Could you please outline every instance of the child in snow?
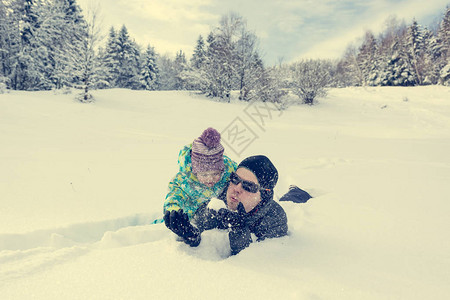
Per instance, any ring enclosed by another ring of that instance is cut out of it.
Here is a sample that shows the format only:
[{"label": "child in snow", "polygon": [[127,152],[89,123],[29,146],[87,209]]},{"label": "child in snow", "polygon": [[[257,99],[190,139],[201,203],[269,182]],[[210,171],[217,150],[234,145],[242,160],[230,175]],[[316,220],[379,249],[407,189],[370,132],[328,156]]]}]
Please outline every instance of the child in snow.
[{"label": "child in snow", "polygon": [[285,236],[288,230],[286,213],[280,205],[273,200],[273,191],[278,179],[278,173],[276,168],[266,156],[260,155],[244,159],[239,165],[236,171],[231,174],[228,187],[219,197],[228,207],[217,209],[217,204],[209,205],[207,201],[199,208],[190,222],[187,215],[179,211],[166,212],[164,218],[166,226],[183,239],[184,242],[194,247],[200,244],[202,231],[215,228],[229,230],[229,240],[232,255],[237,254],[252,243],[252,234],[256,235],[256,241],[261,241],[267,238],[273,238]]},{"label": "child in snow", "polygon": [[166,196],[163,209],[164,213],[174,211],[181,211],[185,213],[189,219],[192,217],[201,204],[213,197],[217,197],[223,190],[226,186],[231,173],[235,171],[237,164],[225,155],[223,155],[224,149],[220,142],[221,137],[219,132],[212,128],[207,128],[193,143],[185,146],[180,150],[178,161],[179,171],[169,183],[169,191]]}]

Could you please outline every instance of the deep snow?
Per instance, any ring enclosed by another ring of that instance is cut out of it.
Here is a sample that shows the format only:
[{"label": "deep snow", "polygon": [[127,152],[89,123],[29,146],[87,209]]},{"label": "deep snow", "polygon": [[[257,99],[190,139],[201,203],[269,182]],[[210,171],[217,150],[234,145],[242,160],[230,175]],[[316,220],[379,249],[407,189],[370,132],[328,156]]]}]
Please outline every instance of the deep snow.
[{"label": "deep snow", "polygon": [[[73,100],[74,95],[56,95],[51,92],[12,92],[0,95],[0,293],[2,299],[231,299],[450,299],[450,201],[450,89],[443,87],[416,87],[412,88],[356,88],[334,89],[316,106],[295,105],[279,114],[260,103],[221,103],[186,92],[151,92],[114,89],[95,92],[97,102],[83,105]],[[305,204],[281,203],[288,215],[289,236],[252,245],[237,256],[230,257],[225,233],[218,231],[205,232],[200,247],[194,249],[178,242],[163,224],[149,225],[152,220],[160,216],[168,182],[177,170],[178,150],[210,126],[219,130],[230,129],[237,124],[252,131],[247,148],[234,144],[226,146],[226,153],[237,161],[254,154],[265,154],[275,163],[281,175],[275,194],[281,196],[291,184],[297,184],[315,197]]]}]

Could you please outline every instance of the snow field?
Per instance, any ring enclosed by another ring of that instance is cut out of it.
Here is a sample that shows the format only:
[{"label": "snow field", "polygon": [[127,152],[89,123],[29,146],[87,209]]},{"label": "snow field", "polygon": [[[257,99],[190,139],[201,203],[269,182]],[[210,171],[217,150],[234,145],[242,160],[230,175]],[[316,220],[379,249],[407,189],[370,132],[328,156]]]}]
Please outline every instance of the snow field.
[{"label": "snow field", "polygon": [[[96,92],[97,103],[83,104],[72,101],[73,95],[55,95],[50,92],[16,92],[0,95],[0,189],[2,208],[0,212],[0,293],[3,299],[145,299],[159,297],[167,299],[275,299],[447,299],[450,295],[449,195],[450,163],[450,89],[442,87],[414,88],[358,88],[334,89],[316,106],[294,106],[267,119],[263,128],[256,126],[244,111],[248,104],[234,101],[230,104],[213,101],[185,92],[146,92],[115,89]],[[259,136],[239,157],[227,148],[227,154],[237,162],[250,155],[265,154],[274,162],[281,176],[275,194],[280,197],[292,183],[311,193],[315,197],[305,204],[281,203],[288,215],[289,236],[252,245],[237,256],[230,257],[225,232],[216,231],[206,232],[198,249],[179,243],[163,224],[149,225],[153,219],[160,217],[168,182],[177,170],[177,155],[180,148],[194,139],[208,126],[221,130],[238,116]]]}]

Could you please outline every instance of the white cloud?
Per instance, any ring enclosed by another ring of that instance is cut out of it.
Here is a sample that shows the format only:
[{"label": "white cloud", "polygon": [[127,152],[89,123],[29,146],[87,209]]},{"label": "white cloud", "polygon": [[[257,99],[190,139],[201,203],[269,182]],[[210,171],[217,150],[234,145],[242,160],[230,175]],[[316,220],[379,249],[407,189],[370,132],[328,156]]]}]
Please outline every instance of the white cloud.
[{"label": "white cloud", "polygon": [[142,0],[121,0],[117,3],[125,8],[131,8],[128,12],[137,18],[148,19],[152,19],[167,22],[173,22],[177,23],[188,22],[208,22],[215,19],[216,16],[205,11],[203,7],[211,5],[211,1],[207,0],[191,0],[187,1],[181,0],[154,0],[150,1]]},{"label": "white cloud", "polygon": [[[174,53],[181,49],[189,54],[195,46],[195,42],[200,34],[205,37],[213,27],[217,25],[221,16],[231,11],[237,12],[247,20],[249,29],[255,31],[261,41],[260,46],[268,63],[274,63],[277,57],[285,57],[287,61],[297,57],[335,57],[340,55],[348,44],[363,36],[365,30],[371,30],[376,34],[384,29],[386,19],[391,15],[397,15],[398,19],[404,19],[409,23],[414,16],[419,20],[430,15],[436,15],[439,11],[443,12],[449,0],[430,0],[426,3],[418,0],[369,0],[363,1],[351,0],[345,1],[335,0],[185,0],[95,0],[100,2],[104,15],[104,25],[107,29],[112,25],[118,28],[123,24],[127,26],[131,36],[144,47],[147,43],[153,45],[159,53],[170,52]],[[78,0],[78,4],[85,7],[90,0]]]},{"label": "white cloud", "polygon": [[[149,44],[155,47],[156,51],[160,53],[170,52],[174,53],[181,49],[189,54],[195,46],[195,42],[200,34],[205,35],[210,31],[211,24],[217,23],[219,16],[209,12],[207,8],[211,5],[212,0],[192,0],[188,1],[180,0],[120,0],[116,1],[98,0],[102,9],[104,20],[105,32],[112,26],[117,29],[124,25],[128,28],[130,36],[143,46]],[[81,7],[86,9],[90,0],[78,0]]]},{"label": "white cloud", "polygon": [[[384,30],[385,22],[390,16],[395,16],[400,20],[404,20],[408,25],[414,17],[417,20],[423,19],[432,15],[436,15],[440,11],[444,12],[445,8],[448,3],[448,0],[433,0],[425,2],[421,0],[414,0],[390,1],[384,0],[386,1],[371,1],[368,10],[364,15],[359,26],[364,26],[375,32],[379,32]],[[421,24],[425,26],[430,24]]]},{"label": "white cloud", "polygon": [[173,40],[163,39],[153,37],[149,35],[147,36],[144,35],[143,38],[149,41],[151,41],[151,46],[156,48],[155,49],[160,53],[158,54],[164,55],[166,54],[172,57],[175,57],[175,53],[181,50],[189,56],[190,55],[191,55],[194,47],[194,43],[179,43]]},{"label": "white cloud", "polygon": [[336,59],[342,56],[346,48],[358,38],[364,34],[364,30],[359,28],[352,31],[349,31],[343,34],[333,38],[323,40],[313,45],[308,49],[300,53],[294,57],[293,61],[304,59]]},{"label": "white cloud", "polygon": [[301,17],[299,16],[290,15],[281,19],[277,25],[280,30],[285,33],[292,33],[294,32],[304,23]]},{"label": "white cloud", "polygon": [[[436,0],[425,4],[421,1],[414,0],[410,0],[406,2],[378,1],[369,1],[365,2],[366,10],[361,10],[360,15],[352,15],[352,22],[346,24],[345,19],[341,16],[335,20],[334,24],[336,31],[332,35],[325,32],[316,36],[317,40],[313,43],[305,45],[305,43],[302,44],[302,48],[299,48],[296,55],[294,55],[294,60],[306,58],[336,58],[341,57],[347,46],[353,43],[358,44],[366,31],[370,30],[377,34],[381,33],[385,28],[386,20],[391,16],[395,15],[400,20],[404,19],[407,24],[411,22],[413,18],[420,19],[435,14],[439,11],[445,9],[445,0]],[[318,33],[317,29],[322,21],[317,19],[318,24],[309,25],[314,29],[314,33]]]}]

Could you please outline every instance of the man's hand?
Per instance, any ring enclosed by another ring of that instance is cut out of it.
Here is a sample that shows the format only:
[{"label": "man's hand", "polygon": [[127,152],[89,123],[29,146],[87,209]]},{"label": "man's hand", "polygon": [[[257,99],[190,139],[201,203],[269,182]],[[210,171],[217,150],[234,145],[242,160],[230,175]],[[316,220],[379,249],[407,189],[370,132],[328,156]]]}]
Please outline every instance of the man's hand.
[{"label": "man's hand", "polygon": [[244,207],[242,203],[239,203],[237,207],[237,212],[222,208],[217,212],[217,217],[218,219],[224,226],[229,228],[244,225],[245,215],[246,217],[246,212]]},{"label": "man's hand", "polygon": [[200,231],[190,223],[188,215],[183,212],[183,210],[179,210],[175,211],[166,211],[164,216],[164,220],[166,227],[182,238],[188,244],[193,247],[198,246],[201,240],[200,235]]}]

